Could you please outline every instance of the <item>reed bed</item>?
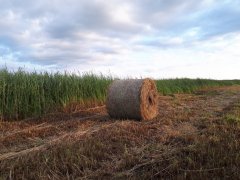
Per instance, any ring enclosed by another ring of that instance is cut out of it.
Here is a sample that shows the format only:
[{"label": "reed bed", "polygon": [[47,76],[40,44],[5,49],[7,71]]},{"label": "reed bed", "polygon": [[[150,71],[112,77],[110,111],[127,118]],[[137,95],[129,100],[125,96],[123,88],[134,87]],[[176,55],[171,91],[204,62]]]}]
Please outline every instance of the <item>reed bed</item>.
[{"label": "reed bed", "polygon": [[90,103],[103,103],[106,97],[106,89],[111,81],[112,81],[111,77],[105,77],[101,75],[96,75],[89,73],[80,75],[55,73],[54,74],[45,72],[46,73],[28,72],[20,70],[16,72],[10,72],[6,69],[2,69],[4,70],[0,70],[0,113],[1,119],[23,119],[29,117],[36,117],[46,113],[52,112],[65,109],[72,104],[77,103],[83,106]]}]

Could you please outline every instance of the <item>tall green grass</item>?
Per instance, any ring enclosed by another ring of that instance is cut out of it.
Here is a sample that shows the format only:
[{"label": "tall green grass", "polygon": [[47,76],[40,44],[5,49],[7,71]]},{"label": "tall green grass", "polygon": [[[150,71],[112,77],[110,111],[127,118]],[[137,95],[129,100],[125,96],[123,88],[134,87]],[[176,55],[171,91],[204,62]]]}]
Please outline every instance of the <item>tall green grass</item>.
[{"label": "tall green grass", "polygon": [[169,79],[157,80],[156,82],[158,91],[162,94],[164,95],[168,95],[178,93],[192,93],[197,90],[203,88],[207,87],[220,86],[225,86],[240,85],[240,80],[220,80],[202,79],[192,79],[185,78],[181,79]]},{"label": "tall green grass", "polygon": [[10,72],[6,69],[2,69],[4,70],[0,70],[0,113],[1,119],[21,119],[29,117],[34,117],[39,116],[43,114],[65,108],[71,103],[75,103],[76,102],[83,105],[90,102],[104,102],[106,95],[106,90],[109,84],[112,80],[111,77],[98,76],[93,74],[86,74],[78,76],[73,74],[70,75],[66,73],[64,74],[57,73],[53,74],[45,72],[46,73],[38,73],[34,72],[30,73],[23,71],[21,69],[16,72]]},{"label": "tall green grass", "polygon": [[[99,104],[104,103],[106,96],[106,90],[110,83],[111,83],[114,78],[101,75],[95,75],[90,73],[81,75],[70,74],[64,73],[65,74],[57,73],[48,73],[26,72],[20,69],[15,72],[11,72],[6,69],[0,69],[0,119],[7,119],[11,120],[16,119],[23,119],[29,117],[37,117],[46,113],[64,110],[72,104],[76,104],[81,106],[85,106],[90,103]],[[166,95],[177,93],[191,93],[200,88],[208,86],[218,86],[240,84],[240,80],[226,81],[222,81],[198,79],[169,79],[165,80],[157,80],[156,82],[158,90],[161,94]]]}]

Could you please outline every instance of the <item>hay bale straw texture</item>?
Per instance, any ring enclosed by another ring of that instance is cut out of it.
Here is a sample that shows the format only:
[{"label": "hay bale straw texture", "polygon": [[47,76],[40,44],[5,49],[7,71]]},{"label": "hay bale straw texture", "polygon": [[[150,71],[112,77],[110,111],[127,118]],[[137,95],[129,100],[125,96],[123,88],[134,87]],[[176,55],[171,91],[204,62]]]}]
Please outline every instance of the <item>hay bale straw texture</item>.
[{"label": "hay bale straw texture", "polygon": [[158,95],[156,85],[154,81],[148,78],[146,79],[137,79],[119,80],[115,80],[109,87],[107,95],[107,100],[106,104],[107,110],[109,114],[112,118],[126,119],[147,120],[152,119],[157,116],[158,112]]}]

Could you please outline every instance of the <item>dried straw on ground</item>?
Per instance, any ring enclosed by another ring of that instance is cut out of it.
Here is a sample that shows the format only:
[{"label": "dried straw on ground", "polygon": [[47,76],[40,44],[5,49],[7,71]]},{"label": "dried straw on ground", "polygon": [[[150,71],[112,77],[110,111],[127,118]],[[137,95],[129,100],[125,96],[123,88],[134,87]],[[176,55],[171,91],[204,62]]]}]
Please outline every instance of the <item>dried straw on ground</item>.
[{"label": "dried straw on ground", "polygon": [[106,106],[109,114],[112,118],[127,119],[148,120],[152,119],[157,116],[158,112],[158,95],[156,86],[154,80],[148,79],[138,79],[118,80],[114,81],[110,86],[108,90]]}]

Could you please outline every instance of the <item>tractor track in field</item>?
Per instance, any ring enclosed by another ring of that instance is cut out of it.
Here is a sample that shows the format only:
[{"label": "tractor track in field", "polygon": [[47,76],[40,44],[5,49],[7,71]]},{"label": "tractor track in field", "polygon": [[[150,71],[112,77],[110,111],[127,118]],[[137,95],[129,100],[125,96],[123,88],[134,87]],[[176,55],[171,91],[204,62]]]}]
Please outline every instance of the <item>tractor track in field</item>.
[{"label": "tractor track in field", "polygon": [[86,130],[80,131],[75,132],[65,133],[57,137],[52,138],[44,143],[44,144],[30,148],[15,152],[11,152],[0,155],[0,161],[17,157],[22,156],[35,151],[39,151],[46,150],[46,149],[59,143],[62,141],[74,138],[78,138],[85,135],[90,135],[88,134],[94,133],[103,128],[103,127],[107,127],[112,124],[107,125],[103,125],[99,124],[100,125],[95,125],[90,128]]},{"label": "tractor track in field", "polygon": [[[82,117],[72,117],[68,119],[66,117],[61,121],[51,120],[48,122],[40,122],[40,124],[35,125],[31,125],[26,127],[21,130],[17,130],[12,132],[10,131],[1,134],[0,139],[0,144],[3,148],[7,144],[8,148],[4,149],[4,148],[0,149],[0,161],[7,159],[13,158],[19,156],[24,155],[31,152],[43,150],[50,146],[58,143],[66,139],[74,137],[78,137],[95,132],[104,126],[108,125],[108,122],[104,123],[96,123],[92,121],[92,120],[101,118],[103,115],[100,113],[96,113],[93,115],[89,115]],[[84,124],[86,120],[91,120],[90,125],[88,127],[84,126],[84,129],[80,129],[74,128],[74,124],[78,125],[79,124]],[[17,144],[22,138],[31,143],[28,144],[24,142],[22,143],[25,144],[25,147],[20,145],[19,148],[16,148]],[[78,111],[77,113],[85,112],[100,109],[106,106],[99,106],[101,107],[96,107],[85,110]],[[40,145],[34,144],[34,139],[38,140],[40,134],[42,136]],[[47,129],[55,131],[48,136],[45,132]],[[10,141],[15,139],[16,145],[15,143],[14,151],[11,151],[11,147],[14,143]],[[33,134],[39,131],[36,135]],[[69,128],[69,124],[71,124]]]},{"label": "tractor track in field", "polygon": [[[219,114],[223,113],[224,110],[233,104],[240,102],[240,86],[234,87],[214,88],[199,92],[199,94],[192,95],[188,94],[184,94],[169,96],[159,96],[159,115],[155,120],[151,121],[138,122],[129,120],[125,121],[114,120],[109,118],[106,111],[105,106],[102,106],[74,113],[70,116],[55,116],[53,115],[49,118],[45,117],[42,119],[35,122],[33,120],[29,120],[21,122],[0,122],[0,146],[2,147],[0,150],[0,162],[4,161],[38,151],[43,151],[65,141],[83,138],[104,129],[112,129],[117,126],[124,129],[126,126],[133,125],[138,126],[140,125],[148,127],[152,131],[155,136],[161,136],[163,140],[177,134],[181,134],[190,135],[196,133],[200,133],[201,129],[198,122],[203,119],[216,120]],[[169,124],[165,123],[169,120]]]}]

